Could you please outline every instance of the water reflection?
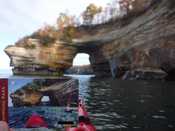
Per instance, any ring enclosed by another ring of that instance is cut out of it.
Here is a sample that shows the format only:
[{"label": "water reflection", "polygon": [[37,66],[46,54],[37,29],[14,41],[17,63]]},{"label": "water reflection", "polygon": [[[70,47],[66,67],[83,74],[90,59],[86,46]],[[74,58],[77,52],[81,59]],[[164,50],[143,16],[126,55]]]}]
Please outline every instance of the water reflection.
[{"label": "water reflection", "polygon": [[94,123],[98,130],[102,131],[133,130],[149,130],[153,129],[160,130],[166,130],[175,129],[175,105],[174,101],[175,97],[175,82],[146,81],[122,81],[118,80],[118,81],[110,79],[102,78],[100,79],[93,76],[84,76],[78,75],[72,77],[79,79],[80,89],[80,96],[83,97],[91,117],[92,122]]}]

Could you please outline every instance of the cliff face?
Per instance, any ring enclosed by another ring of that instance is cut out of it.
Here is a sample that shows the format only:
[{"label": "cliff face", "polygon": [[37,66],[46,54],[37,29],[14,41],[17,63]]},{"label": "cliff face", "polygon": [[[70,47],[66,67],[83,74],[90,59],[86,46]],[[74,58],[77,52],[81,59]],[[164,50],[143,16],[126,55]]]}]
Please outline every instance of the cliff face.
[{"label": "cliff face", "polygon": [[[132,79],[162,79],[166,76],[173,79],[175,75],[175,33],[175,9],[172,5],[172,0],[156,0],[158,1],[153,0],[153,4],[143,12],[136,16],[129,16],[125,18],[117,20],[100,25],[96,25],[92,27],[78,27],[78,32],[83,35],[80,37],[73,39],[71,43],[56,43],[52,45],[49,49],[45,47],[38,47],[35,49],[25,49],[20,47],[14,46],[9,47],[5,49],[6,53],[10,56],[12,63],[14,67],[14,71],[16,74],[26,72],[20,69],[23,67],[27,67],[32,65],[36,70],[41,69],[46,66],[46,70],[51,70],[53,73],[56,69],[59,70],[63,70],[69,68],[72,64],[73,59],[76,53],[88,53],[90,56],[90,60],[93,70],[95,74],[100,76],[109,75],[115,77],[126,79],[130,79],[132,76]],[[55,57],[54,59],[50,59],[50,55]],[[54,64],[51,67],[49,63]],[[24,69],[30,69],[29,67]]]},{"label": "cliff face", "polygon": [[[72,104],[69,106],[77,106],[78,100],[78,81],[73,79],[69,79],[65,78],[63,79],[59,78],[61,79],[36,79],[30,83],[29,83],[26,85],[17,90],[13,93],[10,94],[12,101],[14,107],[29,106],[38,106],[44,104],[42,103],[42,99],[44,96],[48,96],[49,98],[49,106],[67,106],[67,102],[71,102],[68,104]],[[70,98],[71,96],[71,100],[69,100]]]},{"label": "cliff face", "polygon": [[[133,20],[131,23],[111,33],[111,36],[115,35],[114,41],[107,44],[104,44],[102,48],[105,55],[111,62],[110,66],[112,71],[114,75],[118,75],[120,77],[125,76],[126,80],[128,78],[127,75],[131,74],[135,76],[134,79],[138,79],[142,78],[147,79],[160,79],[164,77],[170,73],[168,72],[173,72],[175,65],[174,61],[175,61],[175,41],[174,37],[175,35],[175,12],[174,8],[169,8],[170,1],[163,0],[158,3],[154,5],[146,12],[142,15]],[[171,76],[171,78],[173,77],[175,76]],[[153,74],[158,74],[156,75]]]},{"label": "cliff face", "polygon": [[42,46],[37,39],[28,39],[28,44],[33,45],[35,46],[32,48],[28,48],[24,46],[20,46],[14,45],[16,46],[10,46],[5,49],[5,52],[9,55],[11,62],[11,66],[15,67],[14,68],[13,70],[14,74],[18,74],[37,75],[37,74],[44,75],[57,75],[61,74],[61,72],[68,68],[72,66],[72,61],[74,57],[76,52],[76,48],[65,44],[62,42],[57,41],[54,43],[52,43],[48,46]]}]

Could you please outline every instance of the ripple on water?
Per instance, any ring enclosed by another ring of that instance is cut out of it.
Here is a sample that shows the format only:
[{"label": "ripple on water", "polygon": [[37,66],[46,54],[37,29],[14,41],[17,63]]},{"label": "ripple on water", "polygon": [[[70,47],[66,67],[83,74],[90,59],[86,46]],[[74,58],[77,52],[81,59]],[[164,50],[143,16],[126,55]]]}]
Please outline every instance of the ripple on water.
[{"label": "ripple on water", "polygon": [[153,115],[152,118],[157,119],[167,119],[167,117],[165,116],[157,115]]},{"label": "ripple on water", "polygon": [[138,130],[151,129],[155,129],[166,130],[170,129],[175,128],[175,102],[173,101],[175,98],[175,89],[172,83],[156,81],[124,81],[116,80],[115,85],[112,87],[110,82],[113,80],[107,79],[101,79],[93,77],[75,77],[79,80],[80,86],[80,95],[85,95],[85,100],[87,109],[90,115],[92,123],[96,126],[97,130],[102,131],[116,131],[122,129],[134,129]]}]

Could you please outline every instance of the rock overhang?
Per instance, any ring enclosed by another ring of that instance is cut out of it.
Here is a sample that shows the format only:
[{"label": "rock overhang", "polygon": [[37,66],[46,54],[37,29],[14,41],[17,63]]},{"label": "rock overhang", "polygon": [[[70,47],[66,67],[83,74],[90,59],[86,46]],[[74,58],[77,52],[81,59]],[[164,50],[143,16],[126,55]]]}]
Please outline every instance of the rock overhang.
[{"label": "rock overhang", "polygon": [[[92,28],[88,27],[78,27],[81,35],[83,31],[81,38],[77,38],[72,40],[72,42],[54,43],[60,48],[50,45],[50,47],[37,46],[37,50],[30,54],[36,56],[35,54],[37,51],[40,57],[35,58],[35,62],[32,61],[34,66],[38,64],[43,68],[43,71],[50,72],[48,71],[54,72],[58,70],[63,71],[72,66],[73,59],[77,53],[88,53],[90,56],[90,61],[94,71],[94,73],[103,76],[103,75],[114,76],[120,78],[128,71],[137,70],[136,72],[141,71],[142,68],[144,73],[147,68],[154,70],[154,74],[158,68],[158,73],[163,72],[162,76],[164,73],[174,69],[175,67],[173,63],[175,54],[173,53],[175,49],[174,45],[175,41],[174,39],[175,33],[174,29],[175,25],[173,21],[175,21],[174,16],[175,9],[173,8],[169,9],[167,5],[168,1],[163,0],[154,4],[157,6],[153,5],[140,15],[136,17],[132,18],[131,22],[123,26],[114,22],[110,22],[103,25],[96,25]],[[17,50],[14,54],[9,51],[11,47],[9,47],[4,50],[11,57],[19,56],[19,54],[16,54]],[[25,50],[20,48],[19,53],[22,52],[28,54],[25,56],[30,56],[27,52],[35,49],[30,48]],[[126,21],[130,18],[116,21],[121,23]],[[38,40],[34,40],[35,45],[39,44]],[[90,31],[96,33],[89,33],[89,29]],[[20,58],[18,61],[24,60]],[[16,70],[16,74],[20,73]],[[26,60],[30,60],[26,57]],[[14,61],[18,59],[16,57]],[[14,64],[15,67],[18,64]],[[166,64],[168,66],[162,66]],[[21,44],[16,44],[16,46]]]}]

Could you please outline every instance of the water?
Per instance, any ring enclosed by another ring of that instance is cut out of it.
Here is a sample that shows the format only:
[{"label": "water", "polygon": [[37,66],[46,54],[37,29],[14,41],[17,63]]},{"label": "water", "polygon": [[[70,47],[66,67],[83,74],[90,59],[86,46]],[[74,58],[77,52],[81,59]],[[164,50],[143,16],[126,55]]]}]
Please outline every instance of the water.
[{"label": "water", "polygon": [[174,130],[175,128],[175,82],[146,81],[128,81],[114,80],[107,78],[95,78],[94,76],[78,75],[71,76],[79,80],[79,85],[80,95],[84,100],[92,122],[96,127],[100,131],[110,131],[133,130],[154,130],[165,131]]},{"label": "water", "polygon": [[44,106],[40,107],[39,106],[35,107],[18,107],[20,108],[9,107],[9,126],[12,128],[24,128],[28,119],[30,118],[32,114],[36,114],[42,116],[42,117],[48,125],[49,128],[63,128],[63,125],[59,123],[61,122],[74,122],[72,123],[73,125],[71,126],[76,126],[77,124],[78,119],[77,108],[71,108],[71,112],[67,112],[66,109],[66,107],[52,107]]},{"label": "water", "polygon": [[13,75],[12,72],[12,70],[10,69],[0,69],[0,78],[7,78]]},{"label": "water", "polygon": [[125,131],[130,130],[135,131],[142,131],[142,130],[146,131],[150,130],[167,131],[175,130],[175,82],[146,81],[127,81],[113,80],[109,78],[96,78],[90,75],[70,75],[79,80],[79,87],[80,97],[84,100],[92,122],[96,127],[100,131]]},{"label": "water", "polygon": [[[67,111],[68,108],[66,107],[54,107],[49,104],[51,103],[43,102],[44,105],[40,106],[26,107],[19,107],[17,108],[13,107],[12,100],[9,95],[8,100],[8,106],[9,106],[8,110],[9,114],[8,115],[9,119],[8,123],[10,128],[13,128],[14,131],[24,131],[25,129],[24,130],[27,121],[30,117],[32,114],[36,114],[42,116],[45,121],[48,125],[48,128],[51,129],[56,128],[60,128],[57,130],[63,129],[63,123],[70,122],[72,122],[71,126],[77,126],[78,120],[78,108],[76,107],[69,107],[70,111]],[[9,85],[8,88],[9,94],[13,93],[16,90],[20,88],[28,83],[33,82],[31,81],[35,78],[39,78],[38,79],[41,77],[21,76],[13,76],[11,70],[4,70],[0,69],[0,79],[3,78],[7,78],[9,79],[8,84]],[[34,131],[42,131],[47,129],[39,129],[39,128]],[[46,130],[49,131],[55,131],[53,130]],[[73,99],[75,99],[78,97],[74,98],[72,95]],[[29,130],[31,129],[27,130],[25,131],[31,131]],[[50,78],[54,78],[56,77],[52,77]],[[33,129],[30,130],[33,131]]]}]

